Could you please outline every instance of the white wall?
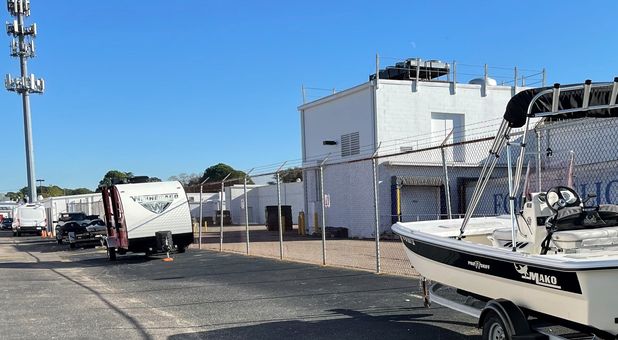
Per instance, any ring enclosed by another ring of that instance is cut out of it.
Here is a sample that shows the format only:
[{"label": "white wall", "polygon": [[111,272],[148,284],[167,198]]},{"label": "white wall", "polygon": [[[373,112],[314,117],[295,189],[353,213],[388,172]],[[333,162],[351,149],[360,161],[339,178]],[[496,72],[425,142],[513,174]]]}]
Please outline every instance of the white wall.
[{"label": "white wall", "polygon": [[100,218],[105,219],[105,215],[103,205],[101,193],[92,193],[92,194],[52,197],[46,198],[38,202],[43,204],[46,209],[48,224],[52,231],[57,222],[59,215],[66,212],[83,212],[88,215],[99,215]]},{"label": "white wall", "polygon": [[[414,87],[413,82],[393,80],[381,80],[376,96],[377,100],[378,141],[388,141],[413,137],[419,137],[410,139],[409,147],[418,148],[414,140],[419,140],[422,148],[422,142],[427,143],[427,138],[432,136],[432,116],[442,115],[462,115],[463,119],[458,119],[458,123],[462,122],[467,126],[473,125],[487,121],[495,121],[501,118],[504,113],[506,105],[512,96],[513,92],[512,88],[507,86],[487,86],[487,96],[481,96],[481,85],[457,84],[456,94],[452,94],[451,83],[435,82],[420,82],[417,93],[413,91]],[[466,162],[479,162],[478,156],[473,159],[465,159]],[[432,139],[433,145],[439,144],[439,138]],[[393,153],[392,149],[384,152]],[[458,139],[462,139],[459,133]]]},{"label": "white wall", "polygon": [[[252,185],[247,187],[248,206],[253,216],[249,216],[249,222],[255,224],[265,224],[265,212],[266,206],[273,205],[277,205],[277,185]],[[296,182],[292,183],[282,183],[280,196],[282,205],[292,205],[292,215],[294,224],[298,223],[298,215],[300,211],[304,211],[304,191],[302,182]],[[226,197],[230,197],[230,212],[233,224],[245,224],[244,211],[241,207],[241,199],[243,199],[244,193],[242,184],[226,188]]]},{"label": "white wall", "polygon": [[[212,217],[213,221],[215,220],[216,213],[220,208],[219,201],[220,203],[220,193],[219,192],[215,193],[202,193],[202,217]],[[200,212],[199,196],[201,195],[198,193],[187,193],[191,215],[192,219],[199,219]],[[224,210],[227,209],[225,199],[224,201]]]},{"label": "white wall", "polygon": [[[373,147],[374,141],[373,102],[373,90],[369,83],[367,83],[300,107],[302,123],[304,133],[303,160],[310,160],[321,159],[330,153],[329,160],[334,161],[341,158],[341,136],[348,133],[359,132],[361,150],[365,146]],[[323,145],[324,140],[336,141],[338,145]]]}]

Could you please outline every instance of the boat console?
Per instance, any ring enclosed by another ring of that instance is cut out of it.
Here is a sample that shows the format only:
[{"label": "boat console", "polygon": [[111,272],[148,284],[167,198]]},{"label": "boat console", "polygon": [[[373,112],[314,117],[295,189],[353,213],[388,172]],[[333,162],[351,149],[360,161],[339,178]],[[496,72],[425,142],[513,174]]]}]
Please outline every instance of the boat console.
[{"label": "boat console", "polygon": [[[563,186],[559,186],[550,189],[547,193],[533,193],[526,201],[523,208],[517,216],[517,248],[522,252],[536,254],[559,253],[559,252],[570,253],[595,249],[605,249],[609,247],[618,247],[618,205],[609,204],[585,206],[592,196],[583,201],[573,189]],[[511,228],[500,228],[495,230],[489,238],[494,246],[501,247],[512,247],[512,233]]]}]

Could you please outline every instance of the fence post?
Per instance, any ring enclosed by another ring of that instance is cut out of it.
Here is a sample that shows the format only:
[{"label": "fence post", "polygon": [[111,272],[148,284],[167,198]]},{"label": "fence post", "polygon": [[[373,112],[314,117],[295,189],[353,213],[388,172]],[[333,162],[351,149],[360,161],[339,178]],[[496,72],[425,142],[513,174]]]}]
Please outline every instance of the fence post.
[{"label": "fence post", "polygon": [[453,135],[454,127],[443,141],[440,146],[441,155],[444,174],[444,180],[445,180],[444,184],[445,192],[446,204],[448,219],[452,219],[451,199],[450,194],[450,186],[449,181],[448,168],[446,163],[445,150],[444,152],[445,145],[450,137]]},{"label": "fence post", "polygon": [[321,228],[322,232],[322,255],[323,265],[326,265],[325,244],[325,226],[326,222],[325,211],[325,197],[324,188],[323,171],[323,167],[328,158],[328,155],[320,164],[319,168],[320,176],[320,192],[321,196],[320,200],[321,204],[321,215],[322,224]]},{"label": "fence post", "polygon": [[198,248],[201,249],[202,247],[202,239],[203,209],[203,200],[202,196],[203,192],[203,185],[209,180],[208,176],[205,180],[200,183],[200,190],[199,199],[200,205],[199,214],[199,218],[198,235],[199,233],[198,240],[199,238]]},{"label": "fence post", "polygon": [[304,84],[301,84],[302,100],[303,104],[307,103],[306,102],[306,93],[305,89]]},{"label": "fence post", "polygon": [[[513,91],[513,95],[517,94],[517,90],[518,76],[518,69],[516,65],[514,68],[514,80]],[[522,77],[522,83],[523,81],[523,75]]]},{"label": "fence post", "polygon": [[453,94],[456,94],[457,82],[457,65],[455,59],[453,62]]},{"label": "fence post", "polygon": [[537,177],[537,188],[538,192],[541,192],[542,183],[541,174],[541,132],[540,130],[536,130],[537,144],[537,155],[536,159],[537,165],[536,173]]},{"label": "fence post", "polygon": [[253,170],[252,168],[250,171],[245,174],[244,179],[243,189],[244,203],[245,224],[246,234],[246,253],[249,254],[250,252],[250,238],[249,240],[250,235],[249,231],[248,212],[248,205],[247,184],[247,180],[248,176]]},{"label": "fence post", "polygon": [[420,74],[420,64],[421,60],[420,58],[416,58],[416,67],[414,92],[418,92],[419,88]]},{"label": "fence post", "polygon": [[374,206],[375,228],[375,240],[376,262],[376,273],[380,274],[381,270],[380,247],[379,219],[378,191],[377,161],[376,156],[381,145],[381,141],[372,156],[373,187],[374,191]]},{"label": "fence post", "polygon": [[376,68],[375,86],[376,89],[380,88],[379,87],[379,80],[380,62],[379,55],[380,54],[376,53],[376,62],[375,60]]},{"label": "fence post", "polygon": [[220,252],[222,252],[223,246],[223,237],[224,215],[223,203],[225,196],[224,185],[225,181],[231,174],[230,172],[221,182],[221,187],[220,208]]},{"label": "fence post", "polygon": [[283,167],[287,162],[286,160],[276,171],[277,194],[277,205],[279,234],[280,259],[283,259],[283,226],[281,216],[282,211],[281,210],[281,200],[280,177],[280,172]]},{"label": "fence post", "polygon": [[487,82],[489,77],[488,74],[488,65],[486,64],[484,64],[484,75],[483,79],[484,79],[482,87],[482,95],[483,97],[487,96]]}]

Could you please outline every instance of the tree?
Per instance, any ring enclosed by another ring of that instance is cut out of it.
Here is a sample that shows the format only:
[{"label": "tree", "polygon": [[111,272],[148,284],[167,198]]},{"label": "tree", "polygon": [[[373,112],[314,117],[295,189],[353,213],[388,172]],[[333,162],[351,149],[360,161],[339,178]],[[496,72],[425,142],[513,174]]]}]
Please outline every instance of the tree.
[{"label": "tree", "polygon": [[[279,176],[280,174],[280,179],[283,183],[287,183],[296,182],[300,179],[302,182],[303,178],[303,172],[302,168],[297,167],[293,167],[280,171]],[[272,176],[276,181],[276,174]]]},{"label": "tree", "polygon": [[199,180],[200,176],[199,175],[194,173],[190,174],[185,173],[181,173],[181,174],[174,176],[169,177],[168,180],[171,181],[179,181],[184,187],[189,186],[197,182],[199,185]]},{"label": "tree", "polygon": [[[56,185],[52,185],[48,186],[37,186],[37,195],[41,195],[45,198],[62,196],[75,195],[94,193],[91,189],[84,188],[71,189],[67,188],[62,188]],[[20,190],[19,195],[15,195],[16,193],[12,193],[10,199],[13,200],[20,197],[17,196],[21,195],[21,199],[28,194],[28,189],[29,188],[25,187]],[[8,196],[9,193],[7,193],[7,198]]]},{"label": "tree", "polygon": [[110,186],[115,183],[118,182],[122,182],[127,180],[130,178],[134,177],[132,172],[124,172],[116,170],[110,170],[104,175],[103,179],[99,182],[99,186]]},{"label": "tree", "polygon": [[4,195],[7,197],[12,201],[18,201],[23,199],[24,197],[22,192],[20,191],[18,192],[8,192]]},{"label": "tree", "polygon": [[37,194],[44,196],[42,197],[52,197],[63,196],[66,190],[59,187],[54,185],[55,186],[41,187],[41,191]]},{"label": "tree", "polygon": [[[230,166],[224,163],[220,163],[205,169],[204,173],[200,179],[200,184],[204,179],[208,178],[208,182],[220,182],[229,174],[228,180],[231,180],[229,185],[233,185],[234,180],[244,179],[246,173],[240,170],[236,170]],[[253,181],[248,177],[247,184],[253,184]]]},{"label": "tree", "polygon": [[149,177],[148,182],[162,182],[162,180],[156,177]]},{"label": "tree", "polygon": [[[89,189],[85,188],[76,188],[78,189],[74,189],[70,190],[71,194],[74,195],[88,194],[93,193],[93,191]],[[67,191],[68,193],[68,190]]]}]

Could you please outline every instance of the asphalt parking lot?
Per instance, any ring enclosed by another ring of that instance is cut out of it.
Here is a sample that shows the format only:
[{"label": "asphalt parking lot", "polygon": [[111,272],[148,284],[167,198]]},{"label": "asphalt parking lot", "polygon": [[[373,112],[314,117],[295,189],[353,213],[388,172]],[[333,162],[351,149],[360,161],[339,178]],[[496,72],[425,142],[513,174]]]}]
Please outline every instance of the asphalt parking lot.
[{"label": "asphalt parking lot", "polygon": [[191,250],[174,256],[174,262],[163,262],[161,258],[138,255],[123,256],[115,263],[108,262],[103,249],[91,248],[72,250],[37,237],[12,238],[8,232],[0,232],[0,307],[4,313],[0,321],[0,334],[6,339],[82,339],[86,338],[149,339],[377,339],[457,339],[480,338],[474,319],[438,306],[426,309],[418,297],[419,285],[415,279],[350,270],[208,251]]}]

